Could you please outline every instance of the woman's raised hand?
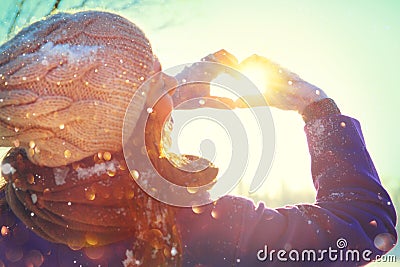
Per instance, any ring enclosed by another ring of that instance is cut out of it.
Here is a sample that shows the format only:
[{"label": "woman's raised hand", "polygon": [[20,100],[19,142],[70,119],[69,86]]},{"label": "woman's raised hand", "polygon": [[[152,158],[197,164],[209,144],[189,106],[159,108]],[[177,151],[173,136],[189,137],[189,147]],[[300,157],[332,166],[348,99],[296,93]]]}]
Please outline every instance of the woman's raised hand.
[{"label": "woman's raised hand", "polygon": [[[220,50],[201,59],[201,62],[197,62],[189,66],[187,66],[179,73],[175,77],[179,85],[174,92],[173,97],[174,106],[179,109],[193,109],[203,107],[210,107],[220,109],[231,109],[235,108],[235,104],[232,99],[224,97],[219,97],[210,95],[210,85],[213,80],[220,75],[227,72],[230,67],[234,68],[238,66],[238,60],[231,54],[224,50]],[[195,99],[198,98],[202,99],[201,104],[189,100]],[[211,64],[213,63],[219,63],[217,64]]]},{"label": "woman's raised hand", "polygon": [[[262,79],[265,79],[263,85],[266,88],[259,88],[269,106],[285,110],[293,110],[301,113],[306,106],[314,102],[328,97],[327,95],[319,88],[303,80],[296,74],[284,68],[264,57],[257,55],[252,55],[244,60],[238,65],[238,69],[246,73],[247,69],[256,70],[263,75]],[[235,103],[237,107],[259,106],[265,104],[265,102],[257,96],[248,95],[238,99]]]},{"label": "woman's raised hand", "polygon": [[[239,63],[235,56],[225,50],[220,50],[203,58],[201,62],[212,62],[220,64],[206,64],[196,63],[186,68],[175,77],[180,85],[177,89],[173,96],[175,106],[180,105],[179,109],[187,109],[203,107],[228,108],[228,109],[261,106],[265,105],[266,103],[270,106],[285,110],[293,110],[301,113],[306,106],[314,102],[327,98],[327,94],[319,88],[303,80],[296,74],[284,68],[264,57],[257,55],[253,55]],[[225,97],[210,96],[210,82],[219,75],[227,71],[228,66],[246,74],[249,70],[258,72],[258,78],[264,80],[259,89],[263,94],[253,95],[244,95],[235,101]],[[199,105],[182,105],[180,104],[190,99],[204,97],[205,104]],[[183,85],[184,81],[193,81],[196,80],[204,83],[195,83]],[[213,105],[214,101],[208,100],[216,100],[223,105]]]}]

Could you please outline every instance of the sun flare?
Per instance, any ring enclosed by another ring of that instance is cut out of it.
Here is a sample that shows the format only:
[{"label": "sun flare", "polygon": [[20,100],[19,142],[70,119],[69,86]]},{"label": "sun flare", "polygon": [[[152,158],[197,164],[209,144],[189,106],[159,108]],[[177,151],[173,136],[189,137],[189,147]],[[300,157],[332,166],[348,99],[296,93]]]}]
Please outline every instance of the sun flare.
[{"label": "sun flare", "polygon": [[250,79],[250,81],[254,83],[261,93],[264,93],[265,91],[268,87],[269,86],[268,81],[269,80],[267,76],[268,76],[265,70],[257,66],[246,66],[241,69],[241,71],[246,77]]}]

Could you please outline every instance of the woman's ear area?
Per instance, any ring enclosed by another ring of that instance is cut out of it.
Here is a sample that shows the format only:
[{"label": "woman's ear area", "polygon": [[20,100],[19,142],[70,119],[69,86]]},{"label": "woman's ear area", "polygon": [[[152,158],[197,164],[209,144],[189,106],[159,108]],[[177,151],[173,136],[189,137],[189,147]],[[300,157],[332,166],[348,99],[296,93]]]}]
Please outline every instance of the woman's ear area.
[{"label": "woman's ear area", "polygon": [[152,108],[156,117],[158,121],[164,122],[166,120],[173,109],[173,103],[172,96],[178,83],[175,78],[166,74],[161,72],[162,68],[158,58],[154,55],[153,62],[153,70],[156,75],[154,81],[151,82],[151,84],[146,103],[148,108]]},{"label": "woman's ear area", "polygon": [[[178,84],[178,83],[175,77],[171,76],[168,75],[164,73],[160,73],[159,77],[161,86],[163,86],[163,89],[168,92],[168,94],[172,96],[173,95]],[[162,67],[160,62],[157,56],[155,54],[153,57],[153,69],[154,73],[157,73],[162,71]]]}]

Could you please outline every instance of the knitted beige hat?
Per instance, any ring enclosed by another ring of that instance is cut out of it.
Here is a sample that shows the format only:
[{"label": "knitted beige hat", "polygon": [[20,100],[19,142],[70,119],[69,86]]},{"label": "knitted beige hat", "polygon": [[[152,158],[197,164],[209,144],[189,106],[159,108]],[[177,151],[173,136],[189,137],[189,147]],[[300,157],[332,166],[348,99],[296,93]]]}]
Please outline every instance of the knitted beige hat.
[{"label": "knitted beige hat", "polygon": [[[134,93],[142,82],[153,73],[153,56],[151,47],[143,32],[133,23],[115,14],[91,11],[72,14],[61,13],[35,23],[24,29],[12,39],[0,47],[0,146],[18,146],[25,149],[31,161],[36,164],[52,167],[64,165],[77,161],[101,151],[118,151],[122,149],[122,125],[126,109]],[[135,97],[137,112],[131,114],[130,122],[135,125],[143,108],[146,95]]]}]

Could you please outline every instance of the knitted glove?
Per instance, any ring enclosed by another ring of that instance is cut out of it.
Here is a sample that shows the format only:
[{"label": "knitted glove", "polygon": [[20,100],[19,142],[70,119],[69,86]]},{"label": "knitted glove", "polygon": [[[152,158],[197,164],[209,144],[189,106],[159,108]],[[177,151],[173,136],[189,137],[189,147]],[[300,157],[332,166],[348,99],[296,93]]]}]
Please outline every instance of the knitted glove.
[{"label": "knitted glove", "polygon": [[[239,64],[239,68],[246,73],[246,69],[257,69],[257,71],[263,73],[265,81],[265,88],[260,88],[268,105],[284,110],[293,110],[301,113],[305,107],[314,102],[326,98],[327,96],[321,89],[303,80],[296,74],[282,67],[268,59],[258,55],[254,55],[249,57]],[[247,107],[247,103],[253,106],[264,105],[264,101],[258,96],[244,96],[243,98],[238,100],[235,104],[239,107]]]}]

